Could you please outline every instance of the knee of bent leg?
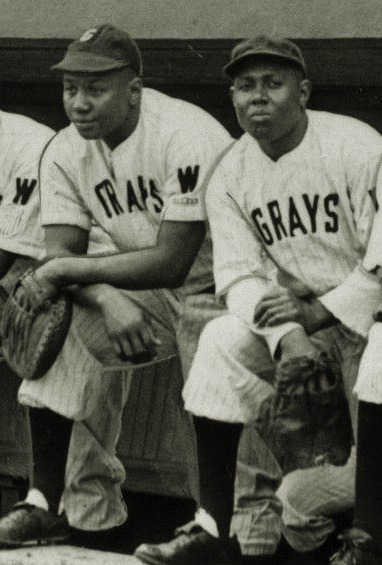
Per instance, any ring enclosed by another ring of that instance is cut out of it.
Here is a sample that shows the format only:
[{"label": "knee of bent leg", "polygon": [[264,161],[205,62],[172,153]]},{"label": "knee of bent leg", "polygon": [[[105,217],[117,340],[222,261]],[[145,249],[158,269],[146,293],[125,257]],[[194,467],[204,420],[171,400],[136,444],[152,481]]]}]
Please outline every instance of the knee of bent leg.
[{"label": "knee of bent leg", "polygon": [[244,348],[249,344],[256,340],[256,337],[241,319],[231,314],[226,314],[212,320],[206,325],[200,337],[199,343],[199,347],[206,348],[210,350],[233,351],[237,352]]}]

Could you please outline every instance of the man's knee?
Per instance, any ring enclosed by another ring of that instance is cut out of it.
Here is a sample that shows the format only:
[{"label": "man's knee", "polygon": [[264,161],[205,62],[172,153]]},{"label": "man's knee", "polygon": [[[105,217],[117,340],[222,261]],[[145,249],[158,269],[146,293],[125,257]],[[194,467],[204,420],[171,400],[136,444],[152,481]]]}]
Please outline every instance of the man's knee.
[{"label": "man's knee", "polygon": [[217,351],[223,354],[229,354],[234,356],[239,359],[244,356],[246,359],[249,350],[253,358],[264,358],[270,359],[270,355],[266,344],[262,337],[258,336],[249,328],[247,324],[238,317],[231,314],[225,314],[209,322],[205,327],[200,337],[199,348],[205,351]]}]

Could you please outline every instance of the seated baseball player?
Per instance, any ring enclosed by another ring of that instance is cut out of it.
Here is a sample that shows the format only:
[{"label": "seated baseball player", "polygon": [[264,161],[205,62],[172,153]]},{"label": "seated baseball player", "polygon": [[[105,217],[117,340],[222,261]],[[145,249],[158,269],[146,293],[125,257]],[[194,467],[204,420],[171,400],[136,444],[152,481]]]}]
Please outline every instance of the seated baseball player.
[{"label": "seated baseball player", "polygon": [[[214,297],[210,239],[206,236],[203,181],[220,152],[231,142],[230,136],[218,122],[201,109],[142,86],[142,62],[138,47],[127,33],[108,24],[90,29],[70,45],[64,58],[55,68],[63,74],[63,104],[71,125],[57,134],[47,148],[41,162],[41,214],[48,256],[65,256],[53,259],[37,270],[35,275],[41,285],[55,294],[58,288],[70,286],[74,303],[73,320],[66,342],[52,367],[41,380],[23,382],[19,392],[20,401],[30,407],[30,414],[34,463],[34,483],[24,502],[0,521],[0,541],[5,545],[18,545],[24,542],[62,540],[68,536],[68,524],[83,532],[110,533],[110,537],[125,522],[127,514],[120,487],[125,478],[124,467],[114,454],[120,430],[122,410],[128,393],[129,380],[100,372],[103,366],[157,360],[179,351],[185,376],[197,345],[198,325],[222,311]],[[104,256],[86,257],[90,229],[94,223],[101,227],[114,244],[114,251]]]},{"label": "seated baseball player", "polygon": [[[333,565],[379,565],[382,561],[382,542],[381,531],[382,509],[382,462],[380,446],[380,440],[382,436],[382,382],[381,375],[382,359],[381,355],[382,337],[382,309],[381,304],[376,309],[375,318],[376,322],[370,330],[367,345],[359,369],[359,373],[354,391],[359,401],[358,413],[355,500],[353,527],[344,533],[343,542],[337,553],[331,557]],[[381,182],[379,177],[376,187],[376,198],[377,210],[367,252],[363,263],[368,272],[375,273],[382,284],[381,229],[382,225],[381,210],[377,203],[381,202]]]},{"label": "seated baseball player", "polygon": [[[284,39],[261,36],[242,42],[234,48],[224,72],[232,79],[231,96],[238,120],[245,133],[223,156],[210,181],[206,199],[214,247],[214,269],[217,292],[227,305],[228,313],[208,323],[203,331],[183,394],[186,408],[193,414],[197,440],[200,492],[200,506],[194,522],[179,530],[171,542],[158,545],[143,544],[134,554],[148,565],[218,563],[231,546],[230,531],[237,452],[243,426],[250,423],[264,395],[264,380],[272,391],[272,373],[268,367],[276,361],[305,359],[313,369],[321,351],[326,359],[340,366],[354,427],[356,403],[351,394],[374,310],[382,295],[376,277],[367,274],[359,264],[365,254],[374,214],[374,191],[382,157],[382,137],[369,126],[350,117],[306,110],[311,88],[303,56],[296,45]],[[274,537],[275,519],[271,527],[259,511],[258,520],[262,533],[252,563],[276,563],[276,544],[268,544],[268,536]],[[325,465],[311,470],[319,478],[323,472],[330,474],[330,467]]]},{"label": "seated baseball player", "polygon": [[9,273],[7,278],[2,280],[2,285],[8,290],[30,260],[39,258],[44,254],[43,233],[39,221],[39,201],[37,181],[38,163],[43,149],[54,133],[51,129],[27,117],[21,115],[0,111],[0,159],[1,163],[0,190],[0,279]]}]

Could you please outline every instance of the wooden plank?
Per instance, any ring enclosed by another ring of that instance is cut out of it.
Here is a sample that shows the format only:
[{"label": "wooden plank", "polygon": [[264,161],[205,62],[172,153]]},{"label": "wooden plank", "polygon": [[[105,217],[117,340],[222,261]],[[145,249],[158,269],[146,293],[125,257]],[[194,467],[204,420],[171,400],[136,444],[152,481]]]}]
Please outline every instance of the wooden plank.
[{"label": "wooden plank", "polygon": [[140,561],[132,556],[114,553],[92,550],[64,545],[46,547],[28,547],[20,549],[4,550],[0,550],[0,565],[104,565],[143,565]]},{"label": "wooden plank", "polygon": [[[149,82],[163,83],[172,82],[190,84],[196,81],[200,83],[221,83],[225,81],[222,72],[222,67],[227,61],[231,49],[238,40],[226,39],[194,39],[190,40],[174,39],[137,39],[141,48],[144,61],[145,75]],[[352,85],[363,86],[382,86],[382,38],[353,38],[319,39],[297,39],[296,42],[303,50],[312,79],[319,85],[340,86]],[[49,70],[63,55],[69,39],[36,39],[0,38],[0,77],[3,82],[30,83],[59,82],[60,75]]]},{"label": "wooden plank", "polygon": [[7,475],[25,478],[28,476],[29,463],[30,459],[28,422],[26,409],[19,405],[17,398],[17,391],[20,384],[20,380],[9,368],[2,358],[0,361],[0,385],[2,393],[2,400],[0,404],[0,475]]},{"label": "wooden plank", "polygon": [[189,496],[194,485],[189,482],[189,471],[195,467],[189,460],[189,447],[193,440],[190,436],[191,429],[188,423],[188,417],[182,407],[180,394],[183,383],[178,357],[150,367],[138,369],[134,372],[128,401],[124,412],[122,430],[117,452],[124,464],[127,472],[126,486],[131,490],[178,496]]}]

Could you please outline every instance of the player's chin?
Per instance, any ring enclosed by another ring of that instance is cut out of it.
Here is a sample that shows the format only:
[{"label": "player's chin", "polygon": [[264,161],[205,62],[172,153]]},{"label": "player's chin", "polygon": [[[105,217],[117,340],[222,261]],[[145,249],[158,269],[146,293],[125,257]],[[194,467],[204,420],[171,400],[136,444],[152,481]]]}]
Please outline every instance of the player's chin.
[{"label": "player's chin", "polygon": [[271,124],[265,122],[263,123],[252,122],[247,124],[246,130],[251,136],[257,140],[262,141],[260,140],[267,141],[271,141],[273,137],[273,129]]},{"label": "player's chin", "polygon": [[88,139],[96,139],[100,137],[100,133],[99,129],[98,124],[97,122],[76,122],[74,121],[73,123],[78,132],[83,138]]}]

